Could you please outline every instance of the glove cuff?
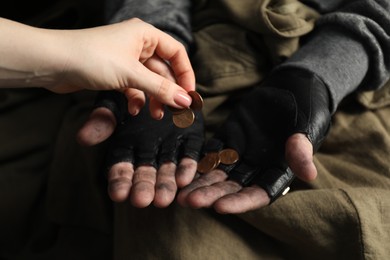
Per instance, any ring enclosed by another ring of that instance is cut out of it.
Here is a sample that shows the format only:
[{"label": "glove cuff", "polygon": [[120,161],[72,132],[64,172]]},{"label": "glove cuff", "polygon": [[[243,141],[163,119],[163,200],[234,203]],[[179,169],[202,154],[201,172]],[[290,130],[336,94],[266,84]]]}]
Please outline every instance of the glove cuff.
[{"label": "glove cuff", "polygon": [[268,88],[268,92],[272,92],[272,88],[281,89],[288,92],[293,99],[295,110],[295,120],[290,135],[296,133],[305,133],[313,145],[315,151],[317,150],[326,136],[330,128],[331,122],[331,112],[330,95],[324,82],[315,74],[307,70],[296,68],[289,68],[285,67],[273,72],[263,85]]},{"label": "glove cuff", "polygon": [[365,48],[356,38],[348,32],[332,27],[329,26],[320,28],[307,41],[293,56],[276,69],[296,69],[308,71],[317,76],[324,82],[330,94],[331,102],[330,112],[334,113],[338,105],[344,97],[355,90],[360,86],[367,74],[369,65],[369,58]]}]

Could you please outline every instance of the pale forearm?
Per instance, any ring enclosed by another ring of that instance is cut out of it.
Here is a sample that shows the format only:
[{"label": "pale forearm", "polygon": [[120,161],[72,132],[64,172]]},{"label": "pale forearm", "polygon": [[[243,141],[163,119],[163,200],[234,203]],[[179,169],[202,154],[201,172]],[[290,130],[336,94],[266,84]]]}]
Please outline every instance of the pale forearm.
[{"label": "pale forearm", "polygon": [[52,84],[58,81],[68,61],[69,53],[69,48],[63,39],[66,37],[61,36],[67,33],[65,31],[51,30],[32,27],[12,21],[6,19],[0,18],[0,87],[48,87]]},{"label": "pale forearm", "polygon": [[[58,93],[72,92],[85,89],[94,90],[124,90],[132,88],[144,91],[166,105],[185,107],[190,105],[191,99],[187,92],[195,89],[195,78],[189,58],[183,45],[167,34],[138,19],[132,19],[110,25],[76,30],[55,30],[35,28],[1,18],[0,23],[0,87],[43,87]],[[144,65],[151,58],[166,61],[167,70],[172,70],[177,78],[177,83],[170,80]]]}]

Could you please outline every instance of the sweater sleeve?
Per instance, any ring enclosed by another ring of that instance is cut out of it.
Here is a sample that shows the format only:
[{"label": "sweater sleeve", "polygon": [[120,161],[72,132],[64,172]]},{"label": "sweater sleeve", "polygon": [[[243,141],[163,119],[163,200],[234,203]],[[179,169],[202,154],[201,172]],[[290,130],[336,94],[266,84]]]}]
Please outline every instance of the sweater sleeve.
[{"label": "sweater sleeve", "polygon": [[182,42],[187,48],[191,45],[192,41],[190,10],[191,8],[191,0],[141,0],[143,1],[135,0],[116,0],[111,2],[107,8],[108,18],[109,23],[113,23],[136,17],[155,26],[156,27],[170,34],[178,40]]},{"label": "sweater sleeve", "polygon": [[318,21],[315,29],[305,40],[302,46],[293,56],[275,70],[291,67],[298,68],[310,71],[322,79],[327,86],[332,100],[332,113],[336,109],[338,104],[346,95],[357,90],[367,90],[378,89],[389,79],[390,63],[390,2],[383,0],[333,0],[325,1],[303,1],[323,14]]}]

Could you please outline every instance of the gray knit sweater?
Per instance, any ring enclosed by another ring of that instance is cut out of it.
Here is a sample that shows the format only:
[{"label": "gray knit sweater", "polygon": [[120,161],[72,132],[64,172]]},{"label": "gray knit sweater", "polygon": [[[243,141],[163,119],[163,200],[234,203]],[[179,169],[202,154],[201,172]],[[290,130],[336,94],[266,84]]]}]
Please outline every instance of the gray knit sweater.
[{"label": "gray knit sweater", "polygon": [[[348,94],[358,89],[363,90],[378,89],[389,79],[390,63],[390,0],[301,0],[306,4],[312,7],[322,14],[313,32],[309,34],[301,48],[289,59],[277,68],[295,67],[311,71],[324,81],[331,94],[333,112],[336,108],[338,103]],[[176,36],[187,44],[191,42],[190,11],[190,0],[112,0],[113,2],[117,1],[119,7],[113,13],[112,22],[134,17],[138,17],[153,24],[157,27],[167,31]]]},{"label": "gray knit sweater", "polygon": [[139,18],[146,22],[150,23],[156,27],[168,33],[183,43],[187,47],[191,44],[192,40],[191,25],[190,13],[191,1],[189,0],[112,0],[106,2],[108,3],[107,10],[107,18],[110,24],[116,22],[135,17]]},{"label": "gray knit sweater", "polygon": [[321,78],[327,85],[332,97],[332,113],[343,97],[357,89],[362,90],[378,89],[389,79],[390,63],[390,0],[303,0],[304,3],[317,9],[323,16],[319,20],[314,31],[309,36],[305,44],[293,56],[280,67],[286,67],[290,66],[305,69],[313,72]]}]

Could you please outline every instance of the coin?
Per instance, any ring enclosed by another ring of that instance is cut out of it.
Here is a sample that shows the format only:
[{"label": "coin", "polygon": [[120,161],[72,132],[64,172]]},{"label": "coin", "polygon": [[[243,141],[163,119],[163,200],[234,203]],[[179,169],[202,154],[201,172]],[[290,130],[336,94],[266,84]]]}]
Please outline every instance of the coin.
[{"label": "coin", "polygon": [[221,163],[226,164],[228,165],[233,164],[238,161],[239,157],[239,155],[236,150],[229,148],[222,150],[219,153],[219,155]]},{"label": "coin", "polygon": [[209,172],[216,168],[219,164],[220,162],[220,158],[218,153],[214,152],[213,153],[209,153],[200,160],[197,167],[197,171],[204,174]]},{"label": "coin", "polygon": [[184,108],[182,109],[169,106],[168,107],[169,111],[171,111],[173,116],[172,118],[175,125],[180,128],[186,128],[192,125],[195,119],[195,115],[193,111],[194,110],[201,110],[203,106],[203,100],[199,93],[195,91],[191,91],[187,93],[192,97],[192,102],[189,108]]},{"label": "coin", "polygon": [[183,113],[183,111],[186,109],[180,108],[176,108],[171,106],[167,106],[169,110],[170,111],[171,111],[173,115]]},{"label": "coin", "polygon": [[189,91],[188,93],[192,99],[192,104],[191,102],[190,108],[194,110],[201,110],[203,106],[203,99],[199,93],[195,91]]},{"label": "coin", "polygon": [[192,125],[195,119],[195,116],[192,110],[188,108],[186,109],[184,109],[182,113],[177,114],[173,114],[173,122],[177,127],[182,128],[186,128]]}]

